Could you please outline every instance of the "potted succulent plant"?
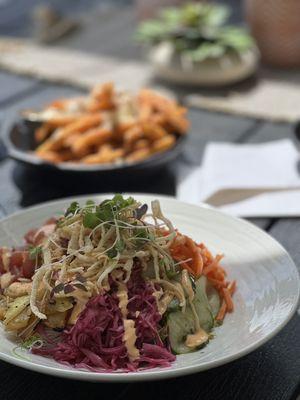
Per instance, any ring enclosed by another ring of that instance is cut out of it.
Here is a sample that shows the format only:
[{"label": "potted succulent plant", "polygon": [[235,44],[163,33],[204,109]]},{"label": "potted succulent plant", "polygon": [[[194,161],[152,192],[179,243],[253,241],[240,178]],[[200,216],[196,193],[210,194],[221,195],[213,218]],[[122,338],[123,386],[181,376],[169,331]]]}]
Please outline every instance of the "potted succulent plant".
[{"label": "potted succulent plant", "polygon": [[246,78],[256,71],[258,60],[258,51],[252,38],[243,28],[225,25],[229,15],[229,10],[226,6],[203,3],[187,3],[180,7],[171,7],[162,9],[157,18],[145,21],[140,24],[137,31],[137,39],[147,45],[147,54],[157,76],[173,82],[187,84],[197,84],[209,86],[216,86],[233,83]]}]

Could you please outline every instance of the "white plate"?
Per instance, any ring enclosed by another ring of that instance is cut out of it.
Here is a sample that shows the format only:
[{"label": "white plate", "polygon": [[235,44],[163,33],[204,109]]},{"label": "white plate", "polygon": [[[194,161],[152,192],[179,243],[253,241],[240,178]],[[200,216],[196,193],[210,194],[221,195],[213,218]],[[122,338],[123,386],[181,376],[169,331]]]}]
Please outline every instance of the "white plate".
[{"label": "white plate", "polygon": [[[141,381],[175,377],[209,369],[234,360],[252,351],[274,336],[289,321],[297,306],[299,295],[299,277],[295,265],[283,247],[263,231],[249,223],[204,206],[196,206],[180,202],[172,198],[152,195],[134,195],[138,200],[148,203],[155,198],[159,198],[164,213],[180,231],[191,236],[197,241],[204,241],[213,252],[222,252],[226,255],[223,264],[229,274],[229,278],[237,280],[237,291],[234,297],[235,311],[227,316],[222,326],[215,329],[215,338],[202,350],[190,354],[178,356],[170,368],[159,368],[131,373],[96,373],[69,368],[54,361],[40,356],[28,355],[28,360],[18,358],[11,352],[16,345],[0,329],[0,359],[25,368],[39,372],[78,380],[101,381]],[[51,202],[22,211],[5,219],[0,222],[0,245],[22,244],[22,237],[27,230],[43,223],[46,219],[63,211],[74,198]],[[79,197],[81,202],[89,198],[100,201],[108,195]]]}]

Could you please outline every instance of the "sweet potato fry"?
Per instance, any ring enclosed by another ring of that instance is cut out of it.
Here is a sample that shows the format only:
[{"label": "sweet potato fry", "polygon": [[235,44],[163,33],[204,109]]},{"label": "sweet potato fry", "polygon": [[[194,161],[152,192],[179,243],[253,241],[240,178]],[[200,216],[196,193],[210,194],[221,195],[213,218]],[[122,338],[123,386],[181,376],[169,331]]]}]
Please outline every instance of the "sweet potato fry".
[{"label": "sweet potato fry", "polygon": [[166,127],[164,126],[167,122],[167,119],[165,115],[162,113],[158,112],[154,114],[153,114],[151,118],[151,119],[153,122],[154,123],[161,126]]},{"label": "sweet potato fry", "polygon": [[47,123],[53,127],[53,128],[62,127],[72,123],[81,118],[85,115],[83,114],[75,114],[73,115],[63,115],[55,117],[53,117],[47,120]]},{"label": "sweet potato fry", "polygon": [[97,85],[92,91],[91,96],[90,103],[88,106],[91,111],[94,110],[108,110],[114,108],[115,103],[114,100],[114,86],[112,82],[108,82],[101,85]]},{"label": "sweet potato fry", "polygon": [[136,120],[132,118],[133,119],[129,118],[126,121],[125,119],[120,122],[117,123],[116,129],[118,137],[122,137],[125,132],[132,128],[136,125]]},{"label": "sweet potato fry", "polygon": [[68,148],[72,146],[72,145],[77,139],[81,137],[82,133],[77,132],[71,135],[66,138],[65,139],[63,145]]},{"label": "sweet potato fry", "polygon": [[149,138],[151,140],[157,140],[162,138],[168,134],[168,133],[164,128],[159,125],[149,121],[145,122],[141,122],[141,128],[145,137]]},{"label": "sweet potato fry", "polygon": [[153,109],[152,108],[149,104],[145,103],[141,103],[139,107],[139,118],[141,121],[148,120],[150,119],[153,113]]},{"label": "sweet potato fry", "polygon": [[142,129],[140,125],[137,124],[133,126],[124,133],[124,140],[125,146],[129,147],[132,146],[133,143],[140,139],[144,137]]},{"label": "sweet potato fry", "polygon": [[52,163],[73,161],[89,164],[102,163],[111,163],[121,161],[136,162],[141,161],[149,157],[154,153],[166,151],[176,143],[176,134],[184,134],[188,128],[188,121],[186,115],[186,109],[178,105],[176,101],[168,98],[149,89],[140,90],[136,96],[129,93],[116,91],[112,82],[108,82],[103,84],[95,86],[89,95],[68,99],[59,99],[53,102],[46,108],[40,112],[35,113],[45,121],[35,133],[36,141],[38,145],[35,153]]},{"label": "sweet potato fry", "polygon": [[98,125],[103,121],[103,117],[100,113],[96,113],[94,114],[86,115],[78,119],[64,128],[57,134],[58,138],[62,139],[67,137],[71,135],[76,132],[83,132],[89,129]]},{"label": "sweet potato fry", "polygon": [[86,97],[84,96],[77,96],[75,97],[63,99],[58,99],[51,102],[47,105],[46,109],[49,108],[54,108],[58,110],[74,110],[76,113],[78,109],[82,108],[86,101]]},{"label": "sweet potato fry", "polygon": [[34,133],[35,139],[37,143],[40,143],[46,139],[51,133],[53,129],[50,123],[43,123],[40,127],[36,129]]},{"label": "sweet potato fry", "polygon": [[148,148],[150,147],[150,143],[149,140],[145,139],[141,139],[137,140],[134,144],[134,150],[136,150]]},{"label": "sweet potato fry", "polygon": [[59,133],[60,129],[56,129],[48,139],[47,139],[36,148],[35,152],[39,155],[40,155],[46,152],[53,151],[53,152],[58,150],[62,148],[63,142],[63,140],[58,140],[56,136]]},{"label": "sweet potato fry", "polygon": [[88,164],[106,163],[110,163],[122,158],[124,154],[124,150],[122,148],[118,148],[114,149],[109,145],[104,145],[100,148],[99,152],[85,157],[81,159],[82,162]]},{"label": "sweet potato fry", "polygon": [[82,117],[70,124],[63,128],[56,130],[52,136],[41,145],[39,146],[37,150],[39,153],[50,150],[54,151],[60,149],[63,145],[66,138],[69,137],[75,133],[79,132],[83,132],[90,128],[94,127],[100,124],[102,120],[101,114],[91,114]]},{"label": "sweet potato fry", "polygon": [[141,149],[134,151],[128,155],[125,159],[127,160],[125,161],[134,162],[141,161],[147,158],[151,155],[151,152],[149,148],[143,148],[145,149]]},{"label": "sweet potato fry", "polygon": [[172,127],[177,132],[183,134],[188,130],[189,124],[185,116],[186,112],[185,108],[178,106],[176,102],[163,96],[148,89],[142,89],[139,94],[139,100],[141,104],[148,104],[152,106],[154,110],[158,111],[166,116],[166,120]]},{"label": "sweet potato fry", "polygon": [[70,146],[73,152],[77,155],[82,157],[89,153],[89,149],[93,146],[97,146],[101,145],[106,142],[111,138],[113,134],[112,130],[105,128],[93,128],[81,134]]},{"label": "sweet potato fry", "polygon": [[58,163],[62,161],[62,160],[58,152],[50,151],[46,151],[40,154],[39,153],[39,157],[49,162],[56,163]]},{"label": "sweet potato fry", "polygon": [[172,147],[175,143],[176,140],[174,136],[172,135],[166,135],[164,137],[153,142],[152,147],[153,153],[165,151]]}]

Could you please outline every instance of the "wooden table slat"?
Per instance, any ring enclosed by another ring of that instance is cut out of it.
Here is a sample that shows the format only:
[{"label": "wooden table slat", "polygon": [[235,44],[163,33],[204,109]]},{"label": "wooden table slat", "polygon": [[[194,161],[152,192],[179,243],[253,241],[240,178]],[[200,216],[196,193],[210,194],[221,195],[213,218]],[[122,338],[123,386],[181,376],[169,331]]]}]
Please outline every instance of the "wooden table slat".
[{"label": "wooden table slat", "polygon": [[29,78],[17,76],[6,72],[0,71],[0,105],[2,105],[6,102],[7,104],[11,99],[15,99],[17,95],[18,96],[23,93],[28,93],[31,89],[37,85],[37,81]]}]

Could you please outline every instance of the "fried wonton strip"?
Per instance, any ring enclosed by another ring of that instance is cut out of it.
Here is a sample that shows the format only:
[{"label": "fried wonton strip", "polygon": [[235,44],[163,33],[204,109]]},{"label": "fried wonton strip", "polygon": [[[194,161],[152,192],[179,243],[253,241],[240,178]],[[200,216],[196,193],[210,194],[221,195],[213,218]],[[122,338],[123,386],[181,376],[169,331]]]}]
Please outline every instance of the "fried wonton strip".
[{"label": "fried wonton strip", "polygon": [[36,303],[37,301],[37,295],[39,287],[42,282],[44,276],[47,271],[48,267],[48,265],[44,265],[37,270],[33,278],[32,289],[30,297],[30,306],[33,313],[40,319],[47,319],[46,315],[40,311]]}]

